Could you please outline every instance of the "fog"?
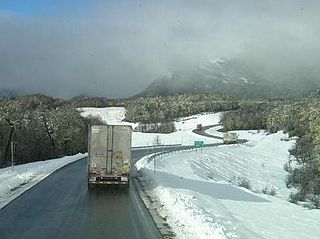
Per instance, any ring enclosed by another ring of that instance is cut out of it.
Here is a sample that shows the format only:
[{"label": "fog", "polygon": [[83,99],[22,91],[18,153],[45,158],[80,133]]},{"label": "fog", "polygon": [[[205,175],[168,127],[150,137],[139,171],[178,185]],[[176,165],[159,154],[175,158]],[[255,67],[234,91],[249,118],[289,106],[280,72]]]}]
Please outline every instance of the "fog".
[{"label": "fog", "polygon": [[282,77],[293,71],[306,70],[314,77],[318,74],[320,47],[320,16],[318,12],[320,5],[320,1],[294,0],[219,0],[133,1],[90,1],[90,5],[64,7],[60,6],[59,1],[54,1],[48,9],[25,15],[10,11],[0,9],[0,88],[11,89],[21,89],[28,93],[40,92],[57,97],[70,97],[81,94],[96,95],[110,97],[125,97],[138,93],[146,87],[155,79],[167,72],[177,71],[202,64],[207,61],[218,58],[241,58],[264,73],[270,79],[277,79],[277,74]]}]

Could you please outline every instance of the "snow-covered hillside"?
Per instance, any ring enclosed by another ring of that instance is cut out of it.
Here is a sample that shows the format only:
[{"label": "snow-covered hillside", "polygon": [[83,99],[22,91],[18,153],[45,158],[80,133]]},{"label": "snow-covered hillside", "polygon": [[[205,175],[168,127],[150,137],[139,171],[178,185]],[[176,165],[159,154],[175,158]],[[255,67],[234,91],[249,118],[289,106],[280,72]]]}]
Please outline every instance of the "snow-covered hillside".
[{"label": "snow-covered hillside", "polygon": [[83,117],[90,117],[88,116],[100,117],[102,121],[103,121],[108,124],[118,124],[116,125],[122,124],[135,126],[134,124],[122,121],[125,119],[125,115],[126,111],[124,107],[106,107],[104,108],[86,107],[84,108],[79,108],[80,112]]},{"label": "snow-covered hillside", "polygon": [[35,162],[16,166],[13,168],[9,167],[0,169],[0,209],[6,205],[11,201],[33,186],[58,169],[68,164],[76,161],[87,156],[86,154],[78,154],[73,156],[67,156],[63,158]]},{"label": "snow-covered hillside", "polygon": [[[290,192],[285,186],[286,173],[283,169],[283,165],[287,162],[289,156],[288,149],[293,145],[294,141],[287,141],[287,135],[280,133],[268,135],[264,132],[252,132],[239,131],[241,137],[250,136],[252,140],[242,145],[227,145],[205,148],[202,153],[194,150],[172,153],[167,156],[156,159],[156,174],[153,173],[153,162],[148,162],[148,157],[141,159],[136,165],[146,178],[148,183],[149,193],[159,204],[159,211],[176,233],[178,238],[250,238],[257,239],[261,238],[270,239],[286,238],[290,239],[311,238],[320,238],[319,222],[320,212],[316,210],[308,210],[287,201]],[[250,181],[251,190],[232,185],[228,182],[238,176]],[[272,196],[261,193],[264,188],[275,189],[276,195]]]},{"label": "snow-covered hillside", "polygon": [[197,125],[198,124],[202,124],[202,126],[214,125],[220,123],[221,113],[203,113],[201,114],[195,115],[183,118],[178,119],[175,123],[175,126],[178,131],[182,130],[183,131],[191,131],[195,129]]},{"label": "snow-covered hillside", "polygon": [[219,140],[198,135],[192,132],[196,127],[198,123],[204,126],[218,124],[220,120],[221,113],[205,113],[178,119],[175,123],[175,127],[177,131],[169,134],[146,133],[134,132],[133,135],[133,147],[142,146],[152,146],[154,143],[155,136],[159,136],[161,143],[165,145],[179,144],[184,145],[193,145],[195,140],[203,140],[205,144],[208,144],[222,142]]},{"label": "snow-covered hillside", "polygon": [[[207,144],[221,142],[221,140],[219,140],[198,135],[193,133],[192,130],[196,128],[197,124],[201,123],[204,126],[218,124],[220,120],[221,113],[205,113],[196,115],[179,119],[175,122],[176,132],[168,134],[150,133],[133,132],[132,139],[132,146],[135,147],[153,146],[156,137],[158,136],[161,144],[168,145],[176,144],[189,145],[193,145],[195,140],[203,140]],[[122,122],[125,117],[126,110],[122,107],[110,107],[108,108],[80,108],[81,114],[84,117],[88,117],[89,115],[96,116],[100,116],[106,123],[113,124],[131,124],[133,128],[137,125],[133,123]]]}]

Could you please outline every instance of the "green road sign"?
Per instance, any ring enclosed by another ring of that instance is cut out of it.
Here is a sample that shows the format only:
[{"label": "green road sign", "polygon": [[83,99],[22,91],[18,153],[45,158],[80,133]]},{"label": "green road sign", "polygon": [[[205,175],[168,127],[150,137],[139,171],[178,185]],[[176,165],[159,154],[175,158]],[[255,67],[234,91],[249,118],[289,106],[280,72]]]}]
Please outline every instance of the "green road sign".
[{"label": "green road sign", "polygon": [[196,148],[200,148],[204,147],[204,141],[194,141],[194,145]]}]

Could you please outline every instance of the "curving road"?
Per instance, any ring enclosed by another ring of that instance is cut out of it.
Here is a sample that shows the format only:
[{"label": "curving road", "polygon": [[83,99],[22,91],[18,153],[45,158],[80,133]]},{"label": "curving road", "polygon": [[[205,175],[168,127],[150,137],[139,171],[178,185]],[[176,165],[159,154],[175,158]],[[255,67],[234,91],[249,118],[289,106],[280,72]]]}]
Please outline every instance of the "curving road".
[{"label": "curving road", "polygon": [[[205,131],[209,129],[215,127],[223,125],[221,124],[217,124],[213,125],[203,126],[202,129],[196,129],[192,130],[192,132],[197,134],[203,136],[211,138],[220,139],[218,140],[223,140],[223,137],[219,136],[217,136],[210,134],[206,133]],[[248,142],[248,140],[244,139],[237,139],[237,144],[240,144]]]},{"label": "curving road", "polygon": [[200,129],[194,129],[192,132],[206,137],[218,139],[223,140],[223,137],[219,136],[217,136],[210,134],[206,133],[205,131],[209,129],[215,127],[223,125],[221,124],[217,124],[213,125],[204,126]]},{"label": "curving road", "polygon": [[[124,238],[143,239],[161,238],[160,234],[149,213],[140,198],[132,182],[129,192],[115,188],[95,188],[92,193],[87,190],[87,180],[86,175],[87,163],[87,159],[85,158],[60,169],[20,196],[5,207],[0,210],[0,239],[35,239],[50,238],[54,239],[107,238],[111,238],[120,239]],[[133,150],[132,154],[134,162],[143,156],[147,154],[147,150]]]},{"label": "curving road", "polygon": [[[148,211],[145,207],[137,192],[132,181],[129,192],[114,187],[108,188],[96,188],[92,192],[87,190],[87,159],[85,158],[68,165],[55,172],[17,198],[5,207],[0,210],[0,239],[43,239],[41,238],[49,239],[75,239],[88,238],[92,239],[109,238],[120,239],[130,238],[145,239],[162,238]],[[149,153],[163,151],[162,147],[157,149],[137,149],[132,151],[133,164],[139,159]],[[193,146],[176,146],[172,147],[168,147],[164,150],[168,152],[178,149],[186,149],[193,148]],[[208,137],[213,137],[205,134],[204,130],[213,126],[208,126],[200,132],[193,131]],[[132,174],[134,179],[138,174],[133,170]],[[222,143],[218,143],[206,146],[220,145]]]}]

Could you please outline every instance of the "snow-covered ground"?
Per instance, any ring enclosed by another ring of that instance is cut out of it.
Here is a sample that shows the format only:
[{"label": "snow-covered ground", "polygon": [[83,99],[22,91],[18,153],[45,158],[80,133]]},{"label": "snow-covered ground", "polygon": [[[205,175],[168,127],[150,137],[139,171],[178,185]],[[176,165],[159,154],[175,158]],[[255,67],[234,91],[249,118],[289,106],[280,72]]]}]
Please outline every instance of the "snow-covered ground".
[{"label": "snow-covered ground", "polygon": [[[248,143],[240,145],[225,145],[202,149],[202,153],[194,150],[172,153],[166,156],[156,158],[157,174],[153,173],[153,162],[149,162],[148,157],[143,158],[135,164],[147,179],[150,196],[159,202],[159,211],[173,229],[179,238],[250,238],[257,239],[261,238],[270,239],[286,238],[290,239],[301,238],[320,238],[319,222],[320,216],[320,210],[309,210],[288,202],[289,191],[285,186],[286,173],[283,169],[283,165],[287,162],[289,155],[288,150],[295,142],[286,140],[288,136],[280,132],[268,135],[263,131],[238,131],[240,137],[250,139]],[[242,177],[250,181],[251,191],[240,187],[231,185],[229,181],[238,176]],[[261,192],[265,187],[275,189],[276,196],[265,195]]]},{"label": "snow-covered ground", "polygon": [[[132,146],[135,147],[153,146],[156,137],[158,136],[160,140],[161,144],[168,145],[176,144],[189,145],[193,145],[195,140],[203,140],[205,144],[209,144],[214,143],[221,142],[221,140],[200,136],[191,132],[196,128],[197,124],[201,123],[204,126],[218,124],[220,120],[221,113],[204,113],[196,115],[179,119],[175,122],[175,126],[178,131],[169,134],[149,133],[133,132],[132,139]],[[124,107],[110,107],[106,108],[80,108],[81,114],[84,118],[90,115],[95,116],[100,116],[104,122],[111,124],[131,124],[133,128],[138,124],[123,122],[125,115],[126,111]]]},{"label": "snow-covered ground", "polygon": [[174,144],[189,145],[193,145],[195,140],[202,140],[206,144],[217,143],[222,141],[220,140],[206,137],[195,134],[190,131],[186,130],[187,131],[179,131],[168,134],[149,133],[133,132],[132,139],[133,137],[133,143],[132,141],[133,147],[151,146],[154,145],[155,137],[159,136],[161,144],[168,145]]},{"label": "snow-covered ground", "polygon": [[[247,130],[249,131],[243,130],[235,130],[229,132],[233,132],[237,133],[239,138],[242,139],[246,139],[249,141],[251,141],[251,143],[259,141],[265,137],[267,136],[267,132],[264,130]],[[219,130],[223,130],[223,126],[221,125],[217,125],[217,126],[210,128],[205,131],[207,134],[216,136],[223,137],[223,132]]]},{"label": "snow-covered ground", "polygon": [[175,123],[175,126],[177,130],[178,131],[182,130],[183,131],[191,131],[196,128],[197,124],[202,124],[202,126],[214,125],[220,123],[221,113],[203,113],[201,114],[195,115],[188,117],[178,119]]},{"label": "snow-covered ground", "polygon": [[13,168],[9,167],[0,169],[0,209],[6,205],[11,201],[36,184],[58,169],[68,164],[78,160],[85,157],[87,154],[79,154],[72,156],[68,156],[61,158],[49,160],[30,163],[16,166]]},{"label": "snow-covered ground", "polygon": [[80,112],[81,112],[81,116],[86,117],[93,116],[102,118],[101,119],[101,120],[108,124],[112,124],[119,125],[119,124],[130,125],[134,128],[136,124],[131,123],[123,121],[125,119],[125,115],[126,111],[124,107],[109,107],[101,108],[89,107],[85,107],[83,108],[79,108]]}]

